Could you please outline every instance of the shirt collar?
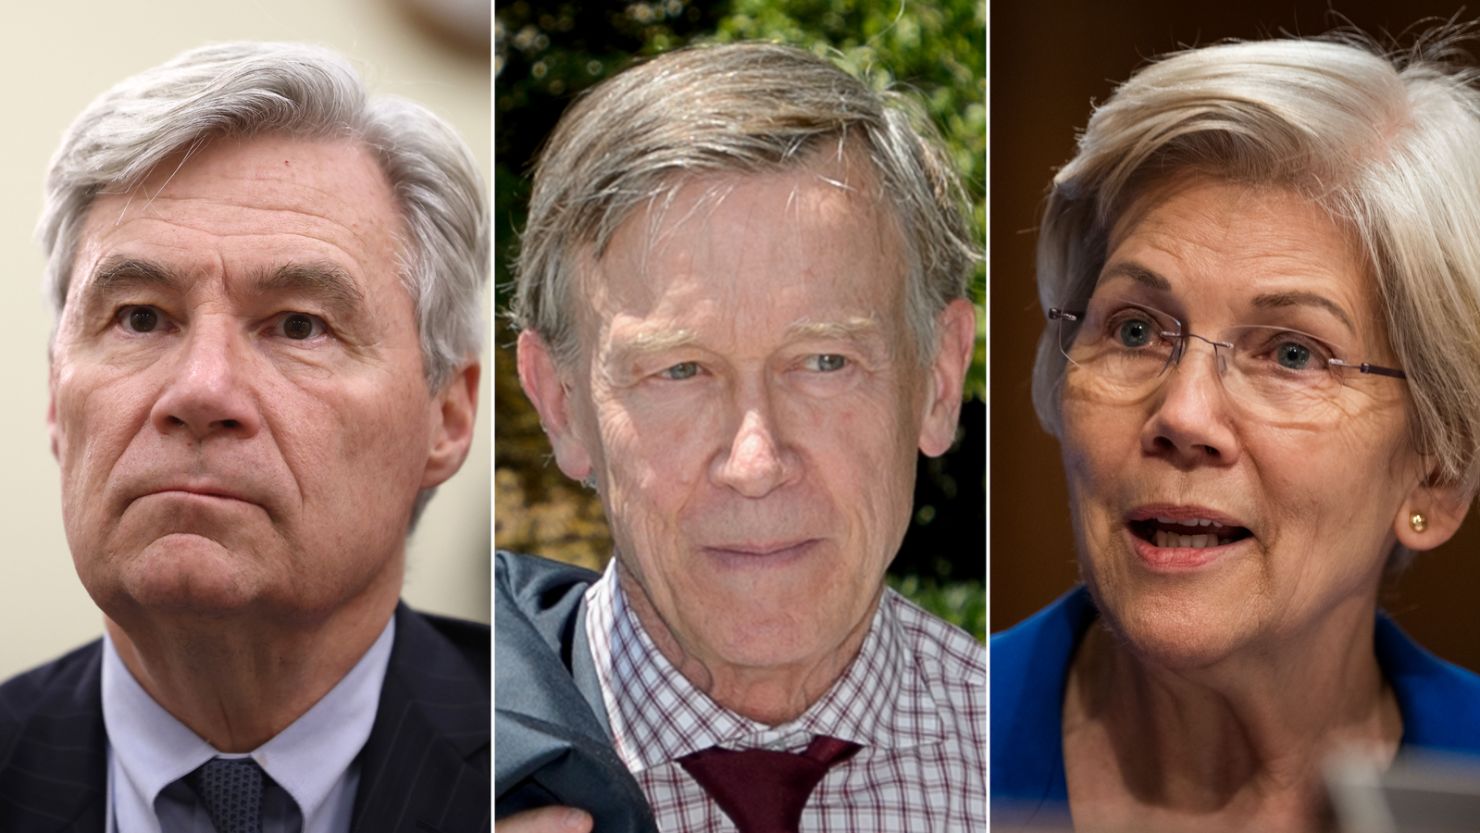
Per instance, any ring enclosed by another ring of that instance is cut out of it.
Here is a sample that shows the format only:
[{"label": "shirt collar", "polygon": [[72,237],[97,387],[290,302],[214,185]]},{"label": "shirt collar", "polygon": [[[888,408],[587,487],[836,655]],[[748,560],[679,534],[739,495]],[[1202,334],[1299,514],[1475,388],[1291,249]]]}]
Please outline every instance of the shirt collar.
[{"label": "shirt collar", "polygon": [[602,578],[587,591],[587,631],[617,752],[634,773],[709,747],[794,749],[806,744],[815,735],[827,735],[869,746],[896,748],[938,742],[946,736],[934,698],[913,667],[895,607],[903,602],[894,590],[885,588],[858,654],[835,684],[797,719],[772,727],[722,708],[680,674],[657,649],[628,604],[613,561]]},{"label": "shirt collar", "polygon": [[[249,755],[298,805],[306,828],[370,735],[394,639],[393,616],[373,644],[344,677],[304,714]],[[132,790],[150,808],[163,789],[221,753],[162,708],[136,681],[105,632],[101,680],[103,715],[111,753],[128,783],[114,787]]]}]

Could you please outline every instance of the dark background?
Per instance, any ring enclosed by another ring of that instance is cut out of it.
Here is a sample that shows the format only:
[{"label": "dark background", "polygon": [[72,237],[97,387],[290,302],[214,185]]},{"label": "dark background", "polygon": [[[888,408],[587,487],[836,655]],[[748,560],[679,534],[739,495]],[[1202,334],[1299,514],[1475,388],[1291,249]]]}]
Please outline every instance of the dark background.
[{"label": "dark background", "polygon": [[[990,185],[991,555],[991,631],[1005,629],[1048,603],[1077,580],[1064,480],[1056,442],[1036,423],[1029,392],[1034,348],[1043,323],[1034,285],[1035,226],[1054,170],[1072,157],[1076,133],[1087,122],[1092,103],[1106,100],[1116,84],[1157,55],[1185,46],[1202,46],[1222,40],[1291,34],[1315,35],[1349,23],[1384,41],[1387,34],[1406,47],[1414,33],[1453,16],[1461,8],[1450,2],[1289,2],[1195,3],[1154,0],[1110,3],[1081,0],[1035,3],[998,1],[991,4]],[[1436,654],[1480,670],[1480,623],[1474,594],[1480,586],[1480,514],[1475,512],[1450,544],[1418,556],[1410,570],[1384,590],[1383,603],[1410,634]]]},{"label": "dark background", "polygon": [[[852,70],[865,69],[871,82],[911,90],[928,112],[965,180],[979,241],[985,236],[985,21],[980,0],[941,0],[929,3],[881,3],[876,0],[756,0],[587,3],[520,0],[499,5],[495,13],[495,209],[497,310],[506,309],[509,270],[524,221],[530,165],[549,131],[577,93],[638,60],[691,43],[758,39],[788,43],[825,54]],[[942,458],[920,460],[915,498],[915,516],[890,573],[890,582],[918,603],[983,638],[985,634],[985,321],[979,321],[979,340],[954,449]],[[548,458],[548,446],[515,378],[511,331],[495,327],[495,544],[600,568],[609,557],[611,544],[596,495],[565,479]],[[985,267],[979,264],[971,286],[978,302],[984,294]]]}]

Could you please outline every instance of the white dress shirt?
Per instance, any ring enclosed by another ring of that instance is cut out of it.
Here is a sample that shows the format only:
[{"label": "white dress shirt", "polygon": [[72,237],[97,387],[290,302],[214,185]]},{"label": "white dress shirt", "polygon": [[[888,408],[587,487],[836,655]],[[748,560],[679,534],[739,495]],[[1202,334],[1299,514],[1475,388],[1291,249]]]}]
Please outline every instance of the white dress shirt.
[{"label": "white dress shirt", "polygon": [[374,720],[394,638],[393,617],[370,648],[343,678],[302,716],[261,746],[245,754],[221,754],[160,706],[140,685],[123,662],[111,640],[105,634],[101,678],[103,713],[108,740],[108,832],[113,833],[179,833],[212,829],[209,817],[190,789],[177,781],[214,757],[251,757],[272,781],[263,802],[263,833],[348,833],[359,772],[353,762],[368,739]]}]

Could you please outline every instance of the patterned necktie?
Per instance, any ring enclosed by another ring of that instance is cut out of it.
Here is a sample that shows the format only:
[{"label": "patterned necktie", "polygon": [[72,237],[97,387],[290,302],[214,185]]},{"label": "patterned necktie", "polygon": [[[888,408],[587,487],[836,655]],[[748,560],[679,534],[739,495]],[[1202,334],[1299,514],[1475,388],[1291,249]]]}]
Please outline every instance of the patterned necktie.
[{"label": "patterned necktie", "polygon": [[195,791],[208,813],[218,833],[261,833],[261,807],[265,787],[263,771],[255,761],[249,758],[230,759],[217,757],[207,762],[185,778]]},{"label": "patterned necktie", "polygon": [[715,746],[677,759],[735,823],[741,833],[798,833],[802,810],[814,789],[831,767],[848,759],[861,748],[858,744],[825,736],[816,736],[802,754],[761,749],[729,750]]}]

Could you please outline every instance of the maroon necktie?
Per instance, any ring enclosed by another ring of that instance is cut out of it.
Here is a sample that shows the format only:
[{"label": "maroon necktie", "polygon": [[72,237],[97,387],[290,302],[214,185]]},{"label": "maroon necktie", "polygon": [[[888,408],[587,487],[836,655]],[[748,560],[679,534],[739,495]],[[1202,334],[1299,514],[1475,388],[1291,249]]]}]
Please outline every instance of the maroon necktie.
[{"label": "maroon necktie", "polygon": [[798,833],[802,810],[813,790],[832,766],[848,759],[861,748],[858,744],[825,736],[816,736],[804,752],[794,753],[762,749],[734,750],[712,747],[682,757],[677,760],[696,780],[735,823],[741,833]]}]

